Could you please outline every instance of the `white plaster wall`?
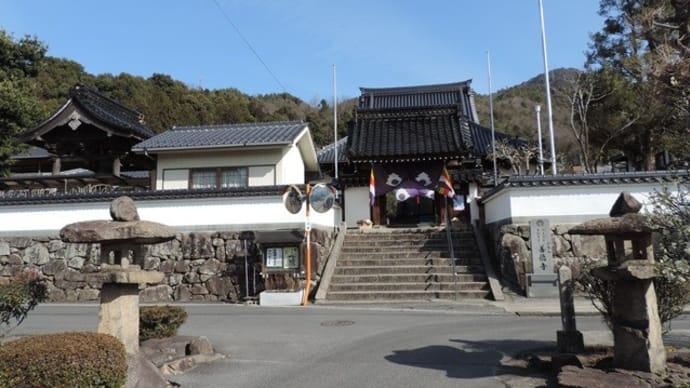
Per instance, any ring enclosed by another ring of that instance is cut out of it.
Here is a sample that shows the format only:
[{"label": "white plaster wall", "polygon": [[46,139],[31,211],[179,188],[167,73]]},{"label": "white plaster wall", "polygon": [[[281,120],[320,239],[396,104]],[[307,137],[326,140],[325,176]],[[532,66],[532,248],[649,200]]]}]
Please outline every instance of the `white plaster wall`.
[{"label": "white plaster wall", "polygon": [[[263,196],[240,198],[201,198],[174,200],[158,200],[136,201],[141,219],[162,223],[176,228],[181,231],[190,230],[240,230],[244,229],[263,230],[272,230],[287,228],[303,227],[305,222],[305,208],[298,214],[291,214],[284,207],[281,196]],[[0,235],[18,235],[36,233],[56,233],[64,226],[70,223],[89,220],[110,220],[109,202],[93,203],[42,204],[34,205],[0,206]],[[328,229],[333,228],[336,223],[336,213],[332,209],[325,213],[310,212],[312,228]]]},{"label": "white plaster wall", "polygon": [[[245,149],[218,151],[203,150],[199,151],[190,151],[170,153],[161,153],[157,155],[157,177],[156,188],[161,189],[170,185],[163,183],[164,170],[174,170],[199,168],[245,166],[243,167],[258,166],[274,166],[278,164],[283,156],[283,151],[279,148],[272,148],[270,149]],[[178,186],[182,184],[179,181],[173,185]],[[183,188],[189,187],[186,181]],[[305,167],[301,166],[302,172]],[[302,164],[299,158],[299,164]]]},{"label": "white plaster wall", "polygon": [[348,227],[357,227],[357,220],[370,219],[369,194],[369,186],[363,187],[349,187],[344,190],[344,194],[345,220]]},{"label": "white plaster wall", "polygon": [[479,206],[478,202],[479,196],[479,188],[477,183],[471,182],[473,183],[469,183],[468,192],[468,196],[467,201],[469,204],[470,215],[472,224],[479,220]]},{"label": "white plaster wall", "polygon": [[488,201],[483,203],[484,209],[485,223],[492,223],[507,218],[511,218],[511,194],[514,194],[508,190],[503,190],[489,199]]},{"label": "white plaster wall", "polygon": [[254,166],[248,168],[248,186],[270,186],[276,184],[275,174],[275,170],[274,166]]},{"label": "white plaster wall", "polygon": [[305,184],[305,171],[304,162],[298,147],[294,146],[290,146],[282,150],[284,151],[281,160],[276,165],[276,180],[278,185],[289,184]]},{"label": "white plaster wall", "polygon": [[512,188],[506,189],[484,202],[486,223],[491,223],[507,219],[538,217],[579,217],[585,219],[595,218],[607,215],[615,201],[622,191],[628,191],[638,200],[646,205],[649,201],[649,195],[655,190],[661,189],[661,185],[645,184],[632,184],[630,185],[598,185],[524,188]]}]

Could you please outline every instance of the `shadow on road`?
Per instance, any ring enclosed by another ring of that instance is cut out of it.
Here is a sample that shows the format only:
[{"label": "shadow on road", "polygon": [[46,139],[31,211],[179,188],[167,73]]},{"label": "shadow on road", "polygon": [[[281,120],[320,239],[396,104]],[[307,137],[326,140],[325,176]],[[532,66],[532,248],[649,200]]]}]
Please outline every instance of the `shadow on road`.
[{"label": "shadow on road", "polygon": [[456,339],[449,340],[459,345],[457,346],[437,345],[408,350],[394,350],[394,354],[384,357],[389,361],[397,364],[445,371],[448,378],[469,379],[499,376],[534,377],[549,381],[549,373],[543,373],[527,367],[525,362],[517,362],[512,358],[516,353],[534,349],[542,349],[555,346],[553,342],[542,341],[516,340],[471,341]]}]

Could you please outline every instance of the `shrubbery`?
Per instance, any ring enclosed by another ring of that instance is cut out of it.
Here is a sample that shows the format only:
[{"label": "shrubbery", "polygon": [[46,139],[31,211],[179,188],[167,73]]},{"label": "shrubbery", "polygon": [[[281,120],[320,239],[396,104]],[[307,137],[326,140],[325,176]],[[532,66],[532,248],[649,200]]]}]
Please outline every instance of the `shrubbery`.
[{"label": "shrubbery", "polygon": [[658,230],[658,239],[659,251],[656,255],[657,262],[658,276],[654,281],[655,288],[659,303],[659,312],[662,322],[667,322],[683,313],[683,309],[690,301],[690,198],[688,194],[688,186],[684,184],[679,184],[676,193],[671,192],[666,188],[651,195],[652,209],[648,217],[649,224],[653,229]]},{"label": "shrubbery", "polygon": [[[34,271],[26,271],[20,273],[10,280],[10,284],[0,286],[0,336],[4,336],[12,329],[17,326],[26,318],[27,314],[37,306],[41,302],[47,300],[47,288]],[[14,326],[11,321],[15,321]]]},{"label": "shrubbery", "polygon": [[121,387],[126,383],[127,371],[127,360],[124,346],[117,338],[104,334],[82,332],[32,336],[9,342],[0,347],[0,388],[19,387]]},{"label": "shrubbery", "polygon": [[187,313],[181,306],[148,306],[140,308],[140,325],[139,340],[143,341],[154,338],[161,338],[170,337],[176,335],[179,328],[187,319]]}]

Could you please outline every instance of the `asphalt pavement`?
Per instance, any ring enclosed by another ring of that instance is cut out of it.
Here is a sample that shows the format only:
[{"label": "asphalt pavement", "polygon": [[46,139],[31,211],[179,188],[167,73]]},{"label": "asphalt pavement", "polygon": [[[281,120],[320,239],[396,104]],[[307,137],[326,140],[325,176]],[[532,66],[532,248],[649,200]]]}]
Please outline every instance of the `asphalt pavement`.
[{"label": "asphalt pavement", "polygon": [[[169,377],[184,387],[200,388],[231,387],[443,387],[532,387],[546,384],[546,377],[510,364],[511,358],[517,354],[555,346],[556,332],[561,327],[557,300],[518,298],[511,297],[502,302],[484,301],[433,301],[379,304],[333,305],[312,305],[301,307],[265,307],[254,305],[208,304],[184,304],[189,316],[179,335],[208,336],[218,352],[228,356],[222,360],[200,366],[184,374]],[[13,335],[71,331],[95,331],[98,319],[98,304],[47,304],[38,306]],[[578,329],[582,331],[587,345],[611,345],[611,336],[587,300],[578,299],[576,303]],[[690,320],[684,316],[676,321],[667,340],[683,342],[690,338]]]}]

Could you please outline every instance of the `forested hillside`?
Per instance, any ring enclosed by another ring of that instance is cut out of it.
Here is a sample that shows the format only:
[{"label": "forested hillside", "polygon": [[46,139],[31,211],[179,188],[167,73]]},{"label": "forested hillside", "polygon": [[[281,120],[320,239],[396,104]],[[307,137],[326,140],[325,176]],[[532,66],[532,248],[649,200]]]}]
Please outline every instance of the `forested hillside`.
[{"label": "forested hillside", "polygon": [[[325,100],[308,102],[286,93],[259,95],[249,95],[233,88],[212,90],[189,86],[164,74],[153,74],[147,78],[126,74],[89,74],[74,60],[46,56],[46,47],[39,39],[31,37],[15,38],[0,29],[0,146],[0,172],[7,171],[6,160],[22,148],[17,140],[22,131],[31,128],[48,117],[68,98],[70,88],[78,83],[82,83],[142,113],[147,126],[157,132],[176,126],[209,124],[287,120],[303,120],[309,122],[317,148],[332,143],[333,113],[331,103]],[[595,132],[589,133],[591,143],[579,144],[574,135],[573,124],[582,133],[582,125],[589,125],[588,131],[619,127],[621,123],[609,120],[610,112],[622,109],[620,99],[615,103],[607,95],[607,100],[592,107],[601,110],[600,116],[592,116],[590,120],[597,120],[596,125],[580,119],[571,122],[571,106],[575,91],[582,87],[582,71],[574,69],[555,69],[550,73],[553,107],[553,117],[557,152],[566,164],[574,163],[581,159],[583,152],[599,142],[607,146],[593,155],[610,155],[614,148],[629,152],[620,141],[598,140]],[[543,77],[539,75],[523,83],[494,93],[494,115],[496,130],[537,142],[535,105],[540,104],[544,149],[548,149],[548,126]],[[346,134],[348,122],[352,119],[356,96],[338,103],[338,117],[340,137]],[[476,95],[476,104],[482,126],[490,127],[488,95]],[[607,92],[625,89],[611,83]],[[637,151],[632,147],[628,147],[632,156]],[[614,133],[616,139],[623,138]]]},{"label": "forested hillside", "polygon": [[[544,80],[543,75],[539,75],[518,85],[494,92],[493,98],[495,130],[518,136],[523,139],[537,141],[537,122],[535,110],[536,105],[541,105],[542,139],[544,143],[544,148],[548,150],[548,127]],[[570,107],[568,102],[564,97],[572,88],[572,84],[581,71],[576,69],[555,69],[550,72],[550,82],[552,93],[553,122],[557,148],[557,152],[573,159],[577,153],[575,141],[570,125]],[[489,102],[488,95],[476,95],[475,100],[480,121],[483,126],[490,127]]]},{"label": "forested hillside", "polygon": [[[80,82],[144,114],[146,125],[157,132],[176,126],[225,123],[295,120],[304,120],[310,123],[315,141],[319,145],[327,144],[333,137],[331,130],[333,123],[332,106],[326,101],[322,101],[315,107],[289,94],[283,93],[251,96],[233,88],[211,90],[191,87],[164,74],[154,74],[147,78],[135,76],[125,73],[117,75],[107,74],[93,75],[85,72],[81,65],[71,60],[47,57],[37,77],[38,96],[44,112],[52,112],[66,100],[70,87]],[[340,106],[340,128],[345,129],[345,122],[349,120],[352,103],[348,101]]]},{"label": "forested hillside", "polygon": [[[4,131],[0,135],[0,158],[13,154],[18,145],[15,140],[18,134],[44,120],[67,100],[70,90],[76,83],[81,83],[102,93],[143,114],[146,125],[158,133],[174,126],[227,123],[293,120],[303,120],[309,122],[317,147],[332,143],[333,112],[330,100],[310,103],[285,93],[250,96],[234,88],[211,90],[189,86],[164,74],[154,74],[147,78],[122,73],[118,75],[108,74],[93,75],[86,72],[81,64],[69,59],[46,56],[46,45],[36,38],[28,37],[17,39],[0,29],[0,126]],[[353,111],[354,99],[339,103],[339,128],[344,136]]]}]

